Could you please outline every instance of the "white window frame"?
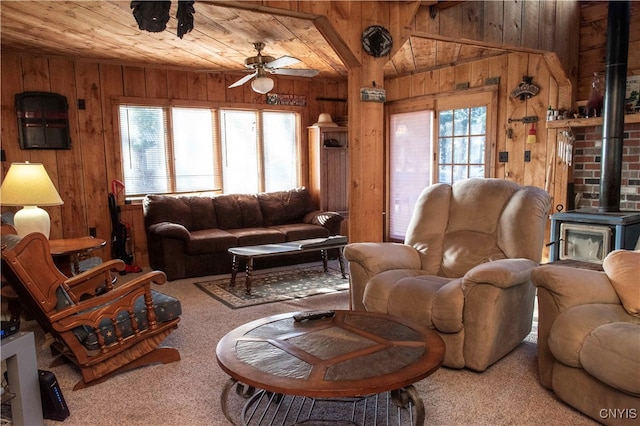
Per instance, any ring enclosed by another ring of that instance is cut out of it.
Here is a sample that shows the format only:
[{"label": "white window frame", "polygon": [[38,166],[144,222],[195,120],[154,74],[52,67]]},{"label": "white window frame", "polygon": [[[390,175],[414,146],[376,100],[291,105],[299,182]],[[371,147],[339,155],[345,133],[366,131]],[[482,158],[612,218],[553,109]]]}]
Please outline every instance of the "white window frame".
[{"label": "white window frame", "polygon": [[455,93],[445,97],[441,97],[436,100],[436,114],[433,128],[434,132],[432,144],[433,154],[432,177],[432,183],[439,183],[440,153],[438,144],[440,123],[439,119],[441,111],[472,108],[482,106],[486,106],[486,125],[484,161],[484,178],[495,176],[495,169],[494,154],[496,146],[497,122],[497,109],[498,93],[496,89],[489,91],[481,91],[473,93],[455,94]]},{"label": "white window frame", "polygon": [[[117,141],[117,152],[122,163],[122,148],[120,114],[120,106],[126,105],[131,106],[152,107],[163,108],[166,115],[167,136],[165,142],[170,148],[173,143],[173,129],[171,123],[171,108],[185,108],[210,109],[215,115],[212,144],[214,144],[213,157],[212,161],[217,163],[215,168],[216,178],[220,183],[219,187],[208,189],[197,193],[212,193],[216,194],[225,193],[222,163],[224,159],[220,117],[222,110],[235,110],[253,112],[259,117],[260,126],[262,126],[262,112],[291,113],[295,115],[296,170],[297,187],[304,184],[302,177],[302,129],[301,122],[302,112],[301,108],[291,107],[277,108],[279,107],[261,108],[238,106],[232,106],[214,103],[142,98],[115,97],[113,101],[114,121],[114,136]],[[256,176],[259,182],[259,191],[263,191],[265,186],[263,169],[264,147],[263,133],[261,129],[258,135],[258,153],[261,157]],[[170,175],[171,181],[170,185],[171,191],[164,193],[169,195],[186,194],[174,192],[175,184],[175,176],[171,170]],[[125,189],[125,196],[126,200],[139,201],[147,194],[127,194]],[[118,179],[124,181],[124,171],[120,169]],[[170,164],[173,159],[166,159]]]}]

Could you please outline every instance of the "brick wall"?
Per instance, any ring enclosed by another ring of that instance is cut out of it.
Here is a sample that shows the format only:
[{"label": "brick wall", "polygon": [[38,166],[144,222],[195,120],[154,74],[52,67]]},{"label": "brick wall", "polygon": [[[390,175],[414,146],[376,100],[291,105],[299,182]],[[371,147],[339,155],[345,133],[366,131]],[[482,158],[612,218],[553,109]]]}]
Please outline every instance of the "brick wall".
[{"label": "brick wall", "polygon": [[[599,203],[599,195],[602,137],[602,125],[572,129],[575,136],[573,162],[574,168],[573,173],[574,191],[577,196],[581,194],[581,198],[576,204],[575,208],[598,207]],[[623,145],[623,160],[622,171],[620,209],[640,211],[640,123],[626,124]]]}]

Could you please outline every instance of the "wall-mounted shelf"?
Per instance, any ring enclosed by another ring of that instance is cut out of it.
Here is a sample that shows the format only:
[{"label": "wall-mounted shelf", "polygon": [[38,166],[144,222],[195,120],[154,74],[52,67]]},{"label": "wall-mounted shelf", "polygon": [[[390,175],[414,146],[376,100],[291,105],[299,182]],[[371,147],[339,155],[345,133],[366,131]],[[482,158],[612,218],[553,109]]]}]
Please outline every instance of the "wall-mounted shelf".
[{"label": "wall-mounted shelf", "polygon": [[[595,117],[591,118],[565,119],[550,121],[546,121],[546,129],[558,129],[568,127],[576,128],[577,127],[585,127],[602,125],[603,121],[603,117]],[[634,123],[640,123],[640,114],[626,114],[624,119],[625,124]]]}]

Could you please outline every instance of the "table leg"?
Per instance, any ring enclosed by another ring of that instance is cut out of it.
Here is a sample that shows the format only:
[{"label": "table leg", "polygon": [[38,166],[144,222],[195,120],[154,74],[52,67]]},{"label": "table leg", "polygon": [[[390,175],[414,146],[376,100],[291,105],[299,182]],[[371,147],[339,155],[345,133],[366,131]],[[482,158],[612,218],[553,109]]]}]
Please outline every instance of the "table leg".
[{"label": "table leg", "polygon": [[251,282],[253,267],[253,257],[249,257],[246,263],[246,276],[245,280],[246,294],[251,294],[251,287],[252,283]]},{"label": "table leg", "polygon": [[344,248],[342,247],[338,249],[338,259],[342,276],[342,278],[346,279],[347,277],[345,273],[345,261],[343,253]]},{"label": "table leg", "polygon": [[233,286],[235,285],[235,282],[238,269],[238,260],[237,255],[234,254],[232,260],[232,265],[231,280],[230,285]]},{"label": "table leg", "polygon": [[323,263],[324,273],[328,272],[328,257],[327,250],[322,249],[321,252],[322,259]]},{"label": "table leg", "polygon": [[225,385],[222,390],[220,400],[222,411],[227,420],[233,424],[233,420],[229,413],[228,406],[228,395],[230,390],[234,385],[237,381],[231,377]]},{"label": "table leg", "polygon": [[245,385],[232,378],[230,378],[225,385],[221,393],[221,398],[220,400],[223,413],[227,419],[233,424],[234,424],[233,418],[230,414],[228,406],[229,397],[229,393],[232,388],[236,385],[236,394],[248,400],[254,394],[256,389],[250,386]]},{"label": "table leg", "polygon": [[411,424],[418,426],[424,425],[425,415],[424,404],[418,392],[412,384],[408,386],[391,392],[392,399],[396,405],[402,408],[406,408],[410,410],[410,403],[415,407],[415,418]]}]

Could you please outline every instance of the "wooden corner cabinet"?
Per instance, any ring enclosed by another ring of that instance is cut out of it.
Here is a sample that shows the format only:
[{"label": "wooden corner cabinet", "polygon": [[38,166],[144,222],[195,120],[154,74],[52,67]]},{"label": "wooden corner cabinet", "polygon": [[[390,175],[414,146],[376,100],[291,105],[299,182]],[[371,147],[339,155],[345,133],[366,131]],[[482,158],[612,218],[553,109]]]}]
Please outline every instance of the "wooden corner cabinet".
[{"label": "wooden corner cabinet", "polygon": [[309,190],[320,210],[340,212],[345,218],[342,224],[341,234],[347,235],[348,224],[348,184],[349,174],[348,151],[348,127],[324,127],[312,126],[307,128],[309,133]]}]

